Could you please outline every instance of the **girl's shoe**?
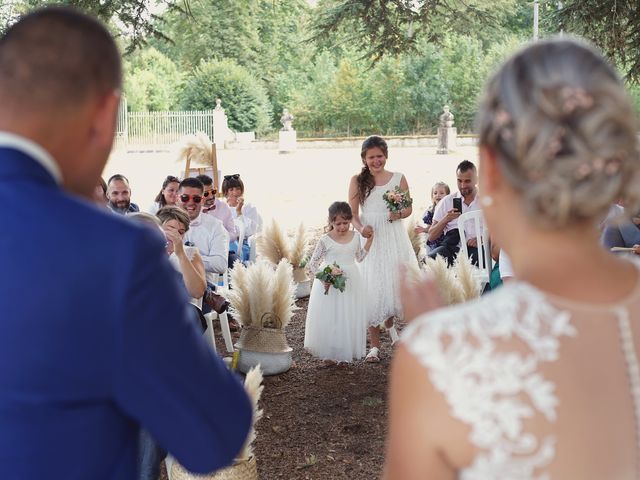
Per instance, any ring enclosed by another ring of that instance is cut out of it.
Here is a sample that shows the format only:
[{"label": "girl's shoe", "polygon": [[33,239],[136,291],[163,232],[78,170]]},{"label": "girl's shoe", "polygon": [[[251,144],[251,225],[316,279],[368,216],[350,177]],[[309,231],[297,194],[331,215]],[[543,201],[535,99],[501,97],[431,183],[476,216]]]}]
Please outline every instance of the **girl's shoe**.
[{"label": "girl's shoe", "polygon": [[395,326],[393,326],[387,329],[387,330],[389,334],[393,345],[399,340],[399,336]]},{"label": "girl's shoe", "polygon": [[365,358],[365,362],[370,363],[376,363],[380,362],[379,353],[379,349],[376,347],[372,347],[369,352],[366,356]]}]

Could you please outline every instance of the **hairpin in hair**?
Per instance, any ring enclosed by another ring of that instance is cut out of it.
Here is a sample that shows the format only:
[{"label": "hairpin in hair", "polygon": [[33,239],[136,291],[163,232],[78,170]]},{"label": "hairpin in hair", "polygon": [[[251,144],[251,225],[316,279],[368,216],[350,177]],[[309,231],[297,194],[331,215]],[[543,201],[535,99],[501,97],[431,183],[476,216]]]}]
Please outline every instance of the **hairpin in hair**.
[{"label": "hairpin in hair", "polygon": [[593,106],[594,102],[593,97],[587,93],[583,88],[563,87],[560,93],[562,98],[562,109],[565,114],[570,114],[579,108],[585,110],[587,110]]}]

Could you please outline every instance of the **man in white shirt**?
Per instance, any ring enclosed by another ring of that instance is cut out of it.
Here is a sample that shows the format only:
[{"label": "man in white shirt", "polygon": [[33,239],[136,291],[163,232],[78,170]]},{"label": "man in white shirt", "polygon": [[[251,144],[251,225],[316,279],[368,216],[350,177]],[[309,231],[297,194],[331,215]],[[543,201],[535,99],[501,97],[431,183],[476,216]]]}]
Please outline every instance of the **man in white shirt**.
[{"label": "man in white shirt", "polygon": [[[454,262],[460,247],[460,237],[458,229],[458,217],[463,213],[481,209],[477,189],[477,170],[474,164],[468,160],[464,160],[458,166],[456,171],[458,191],[448,195],[441,200],[434,211],[433,222],[428,234],[428,239],[432,241],[437,240],[444,232],[445,236],[441,244],[429,253],[429,257],[434,258],[438,255],[445,257],[451,266]],[[469,222],[464,226],[467,239],[468,251],[473,263],[478,264],[477,235],[473,222]],[[454,207],[455,199],[460,199],[461,211]]]},{"label": "man in white shirt", "polygon": [[[204,197],[204,187],[201,181],[196,178],[186,178],[180,183],[177,200],[177,205],[186,211],[191,221],[189,228],[184,237],[185,243],[197,247],[204,264],[207,282],[212,290],[215,290],[215,286],[218,282],[218,275],[224,273],[227,268],[228,257],[229,235],[221,221],[215,217],[201,213]],[[218,303],[225,301],[208,290],[204,298],[205,303],[214,308],[220,314],[221,304],[219,309],[212,305],[212,297]]]}]

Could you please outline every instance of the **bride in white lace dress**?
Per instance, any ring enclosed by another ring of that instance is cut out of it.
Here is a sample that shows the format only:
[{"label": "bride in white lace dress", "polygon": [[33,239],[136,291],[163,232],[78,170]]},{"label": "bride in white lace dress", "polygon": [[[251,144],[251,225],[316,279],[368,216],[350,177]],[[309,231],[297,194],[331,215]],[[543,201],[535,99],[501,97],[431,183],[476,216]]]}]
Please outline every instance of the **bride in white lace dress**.
[{"label": "bride in white lace dress", "polygon": [[412,214],[412,208],[408,207],[397,213],[391,213],[387,208],[382,196],[385,192],[399,187],[405,191],[409,191],[407,180],[402,173],[385,170],[389,150],[384,139],[378,136],[370,136],[362,143],[361,156],[363,167],[360,174],[352,177],[349,188],[349,203],[353,212],[353,225],[366,239],[375,232],[375,240],[368,255],[362,263],[362,274],[367,290],[366,300],[371,348],[365,360],[369,362],[379,362],[380,335],[379,326],[385,324],[394,343],[398,338],[393,322],[394,317],[401,321],[404,316],[399,294],[398,270],[401,265],[411,265],[417,268],[417,261],[407,233],[401,220]]},{"label": "bride in white lace dress", "polygon": [[390,400],[390,422],[385,478],[406,480],[429,479],[640,479],[640,377],[637,354],[640,344],[640,271],[637,265],[611,255],[599,245],[597,225],[611,204],[622,198],[632,212],[640,207],[640,163],[635,114],[618,76],[596,51],[576,40],[558,39],[533,44],[507,61],[488,83],[479,116],[480,138],[480,183],[486,222],[493,237],[510,254],[516,280],[473,302],[427,314],[437,306],[436,286],[426,281],[417,287],[403,286],[403,301],[407,318],[415,318],[405,331],[393,365]]}]

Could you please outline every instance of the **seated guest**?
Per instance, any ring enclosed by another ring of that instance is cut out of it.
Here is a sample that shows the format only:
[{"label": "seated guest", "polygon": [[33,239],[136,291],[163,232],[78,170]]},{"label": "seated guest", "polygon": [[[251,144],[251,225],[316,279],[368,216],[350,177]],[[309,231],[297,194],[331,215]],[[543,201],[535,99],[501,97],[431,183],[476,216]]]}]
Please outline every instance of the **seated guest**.
[{"label": "seated guest", "polygon": [[108,207],[115,213],[123,215],[139,211],[139,207],[130,201],[131,194],[131,190],[128,179],[123,175],[119,174],[115,174],[107,181],[107,187]]},{"label": "seated guest", "polygon": [[223,298],[213,292],[218,282],[219,274],[225,273],[227,268],[229,245],[229,235],[222,224],[217,218],[202,213],[202,207],[204,187],[201,181],[195,178],[186,178],[180,183],[178,195],[178,206],[185,210],[191,222],[189,230],[185,234],[184,239],[187,244],[197,248],[203,260],[206,278],[209,288],[205,294],[203,311],[207,311],[208,305],[219,313],[227,309],[227,305]]},{"label": "seated guest", "polygon": [[169,205],[175,205],[177,201],[177,194],[180,181],[177,177],[169,175],[164,180],[160,191],[156,196],[153,204],[149,207],[148,212],[154,216],[162,207]]},{"label": "seated guest", "polygon": [[[417,234],[424,233],[428,233],[433,224],[433,215],[436,207],[440,200],[450,193],[450,188],[445,182],[438,182],[432,187],[431,196],[432,205],[424,212],[423,217],[424,226],[416,226],[414,230]],[[427,254],[441,244],[444,239],[444,232],[436,240],[426,240],[426,250]]]},{"label": "seated guest", "polygon": [[[460,237],[458,229],[458,217],[463,213],[481,209],[477,193],[477,171],[475,165],[467,159],[458,165],[456,171],[458,191],[448,195],[441,200],[435,209],[433,217],[433,224],[428,233],[428,241],[436,241],[444,232],[445,236],[440,245],[431,251],[427,256],[434,258],[438,255],[445,257],[451,266],[454,262],[460,248]],[[477,236],[474,224],[470,222],[464,226],[467,239],[467,245],[470,258],[474,264],[478,265]],[[454,199],[460,199],[461,212],[454,207]]]},{"label": "seated guest", "polygon": [[234,217],[237,222],[242,222],[245,228],[245,238],[242,246],[235,251],[242,253],[241,258],[243,262],[249,260],[249,248],[248,239],[258,231],[261,227],[261,219],[255,207],[249,203],[245,203],[243,196],[245,191],[244,183],[240,178],[240,174],[235,174],[231,175],[225,175],[222,185],[222,192],[225,197]]},{"label": "seated guest", "polygon": [[621,248],[632,248],[630,252],[635,254],[640,255],[640,216],[634,216],[629,220],[621,222],[617,222],[613,219],[605,225],[601,238],[602,244],[609,250],[616,247]]},{"label": "seated guest", "polygon": [[221,221],[229,234],[230,244],[228,267],[232,268],[233,264],[237,258],[235,248],[238,237],[238,232],[231,209],[224,201],[216,197],[217,193],[217,189],[213,185],[213,179],[205,174],[195,177],[203,183],[204,187],[204,203],[202,212],[213,216]]}]

